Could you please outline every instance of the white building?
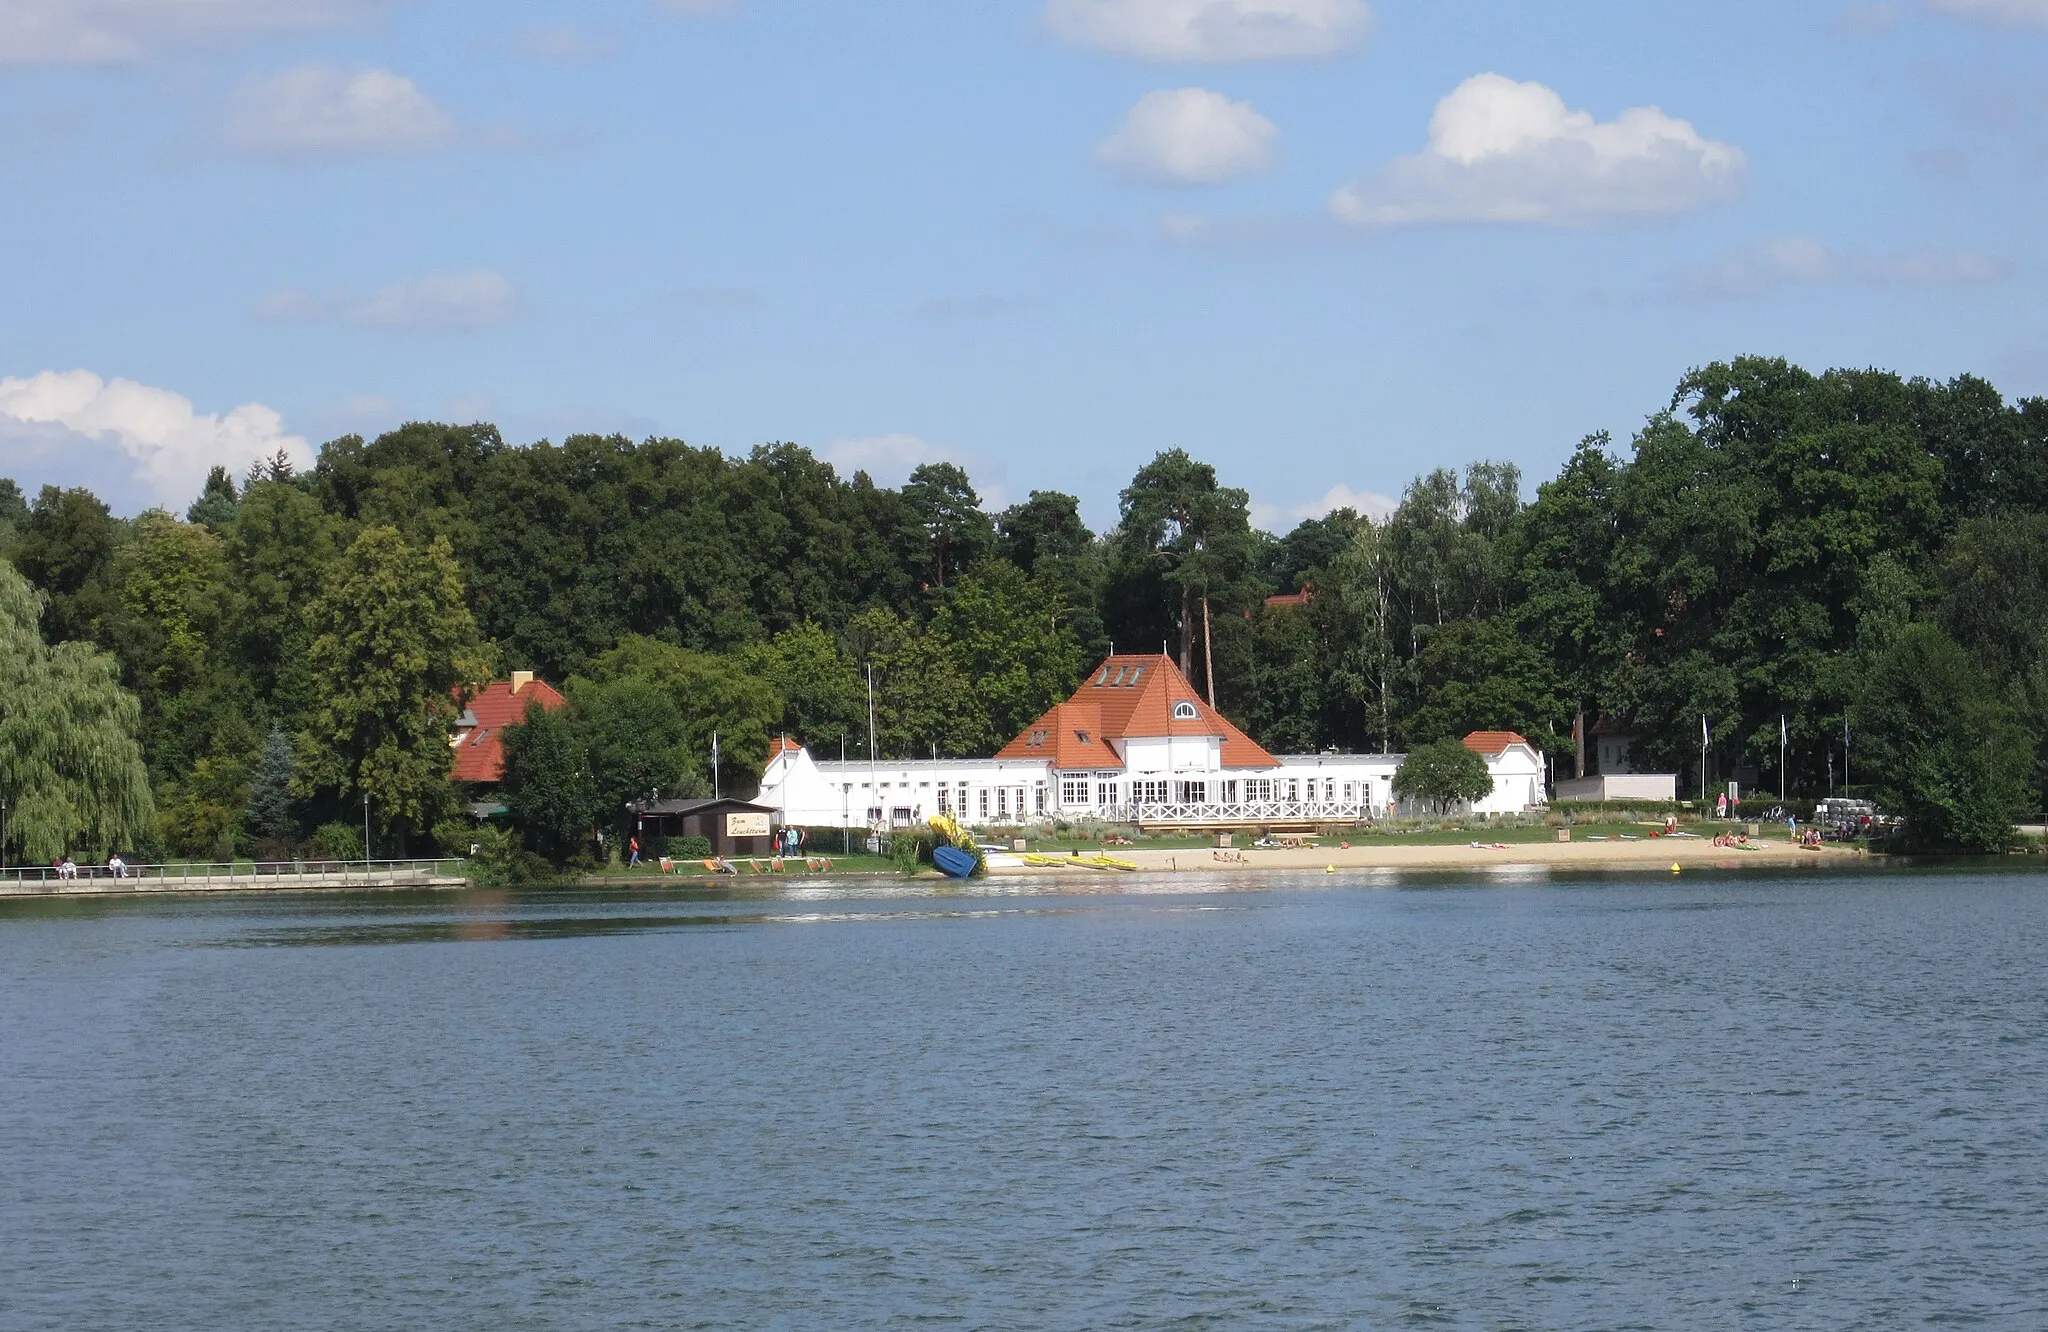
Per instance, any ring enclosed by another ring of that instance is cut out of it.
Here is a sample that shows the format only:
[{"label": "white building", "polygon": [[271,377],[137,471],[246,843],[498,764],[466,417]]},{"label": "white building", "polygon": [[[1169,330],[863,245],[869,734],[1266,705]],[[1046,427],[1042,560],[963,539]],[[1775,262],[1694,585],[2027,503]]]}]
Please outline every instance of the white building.
[{"label": "white building", "polygon": [[[992,759],[819,761],[788,738],[775,741],[756,802],[776,808],[778,822],[833,827],[905,826],[944,813],[976,826],[1034,824],[1054,819],[1210,827],[1258,824],[1364,822],[1392,811],[1392,782],[1402,754],[1273,756],[1207,705],[1168,656],[1109,657],[1067,700],[1046,711]],[[1490,731],[1467,739],[1496,775],[1495,793],[1474,808],[1481,812],[1517,812],[1543,803],[1543,758],[1518,734]]]}]

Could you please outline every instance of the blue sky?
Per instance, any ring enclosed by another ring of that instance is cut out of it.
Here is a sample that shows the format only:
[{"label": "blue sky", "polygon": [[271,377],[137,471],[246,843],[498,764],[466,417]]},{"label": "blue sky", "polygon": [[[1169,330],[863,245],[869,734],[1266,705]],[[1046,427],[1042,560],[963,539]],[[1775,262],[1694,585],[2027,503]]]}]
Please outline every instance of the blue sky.
[{"label": "blue sky", "polygon": [[2014,396],[2048,393],[2040,220],[2048,165],[2048,0],[1673,4],[1280,0],[623,0],[583,3],[338,0],[8,0],[0,9],[0,248],[0,476],[94,486],[124,511],[188,501],[206,467],[415,419],[496,420],[514,443],[587,430],[674,435],[734,452],[785,438],[892,483],[923,458],[960,460],[994,504],[1046,487],[1076,492],[1098,526],[1113,521],[1116,490],[1158,449],[1183,446],[1253,493],[1263,522],[1282,528],[1337,499],[1396,496],[1416,471],[1491,456],[1519,461],[1534,488],[1588,431],[1628,437],[1691,365],[1748,352],[1942,377],[1973,370]]}]

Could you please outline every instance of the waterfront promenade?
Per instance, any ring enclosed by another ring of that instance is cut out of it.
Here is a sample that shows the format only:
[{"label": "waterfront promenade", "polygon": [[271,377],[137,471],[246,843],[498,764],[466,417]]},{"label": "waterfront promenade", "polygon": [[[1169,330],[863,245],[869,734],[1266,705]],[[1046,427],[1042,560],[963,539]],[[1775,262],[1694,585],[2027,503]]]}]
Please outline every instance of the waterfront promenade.
[{"label": "waterfront promenade", "polygon": [[78,866],[74,877],[60,877],[54,866],[9,867],[0,871],[0,898],[25,897],[131,895],[228,891],[456,888],[468,885],[466,862],[457,859],[409,860],[184,863],[128,866],[119,877],[103,865]]}]

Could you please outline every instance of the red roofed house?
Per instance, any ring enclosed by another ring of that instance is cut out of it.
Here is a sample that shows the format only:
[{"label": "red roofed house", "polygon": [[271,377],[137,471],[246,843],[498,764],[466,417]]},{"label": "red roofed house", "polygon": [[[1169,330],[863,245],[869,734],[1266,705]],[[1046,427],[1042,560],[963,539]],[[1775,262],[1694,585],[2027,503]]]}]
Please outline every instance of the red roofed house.
[{"label": "red roofed house", "polygon": [[476,785],[494,785],[502,779],[504,760],[501,735],[505,727],[524,722],[529,704],[537,701],[549,713],[563,707],[566,701],[558,691],[528,671],[516,671],[509,680],[491,682],[469,700],[450,740],[453,781]]},{"label": "red roofed house", "polygon": [[[862,759],[822,762],[785,736],[773,742],[757,801],[775,809],[781,822],[868,828],[903,826],[942,813],[976,826],[1013,826],[1059,819],[1209,827],[1357,822],[1389,812],[1392,780],[1403,755],[1272,755],[1209,705],[1167,655],[1114,655],[1098,665],[1068,699],[1051,706],[990,759]],[[1479,810],[1518,810],[1543,803],[1542,758],[1522,737],[1509,735],[1497,747],[1487,732],[1488,765],[1496,771],[1496,791]]]},{"label": "red roofed house", "polygon": [[1509,731],[1475,731],[1464,737],[1463,746],[1485,758],[1495,781],[1493,793],[1472,806],[1474,813],[1513,813],[1545,804],[1546,766],[1543,754],[1520,734]]}]

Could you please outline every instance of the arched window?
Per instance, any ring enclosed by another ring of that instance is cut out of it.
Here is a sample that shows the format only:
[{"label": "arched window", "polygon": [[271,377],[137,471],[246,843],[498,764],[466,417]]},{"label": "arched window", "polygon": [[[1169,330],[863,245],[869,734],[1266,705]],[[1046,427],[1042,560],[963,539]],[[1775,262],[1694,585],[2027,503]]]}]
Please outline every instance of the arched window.
[{"label": "arched window", "polygon": [[1178,721],[1198,719],[1198,712],[1194,704],[1188,701],[1181,701],[1174,704],[1172,710],[1172,719]]}]

